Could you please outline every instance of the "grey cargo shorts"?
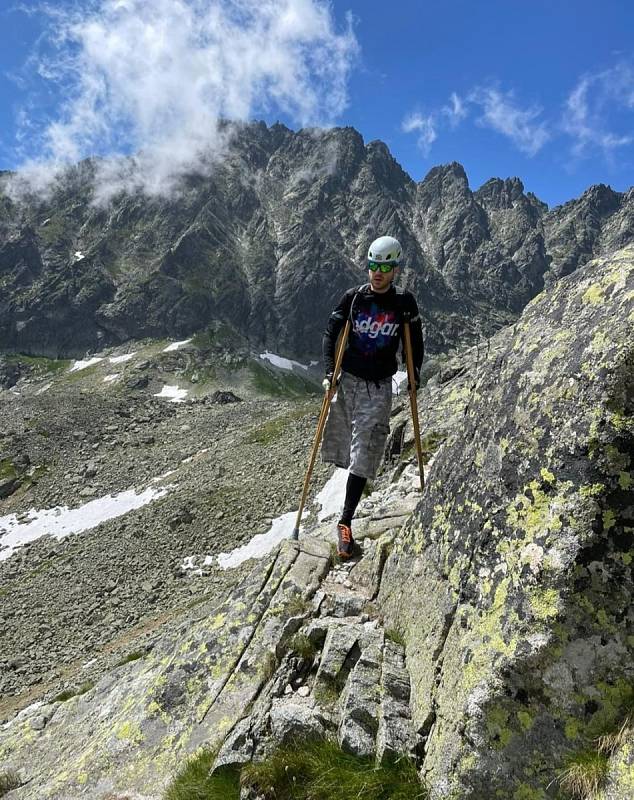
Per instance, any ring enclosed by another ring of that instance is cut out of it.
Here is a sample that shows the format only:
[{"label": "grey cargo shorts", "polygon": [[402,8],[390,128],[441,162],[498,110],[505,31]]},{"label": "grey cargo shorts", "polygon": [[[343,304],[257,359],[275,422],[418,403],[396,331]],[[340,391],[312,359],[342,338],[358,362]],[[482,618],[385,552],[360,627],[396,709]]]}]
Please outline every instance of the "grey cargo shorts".
[{"label": "grey cargo shorts", "polygon": [[392,402],[392,378],[387,378],[376,383],[342,372],[337,391],[331,403],[323,437],[321,453],[322,461],[334,464],[345,469],[349,468],[354,475],[370,479],[374,478],[380,464],[389,430],[389,420]]}]

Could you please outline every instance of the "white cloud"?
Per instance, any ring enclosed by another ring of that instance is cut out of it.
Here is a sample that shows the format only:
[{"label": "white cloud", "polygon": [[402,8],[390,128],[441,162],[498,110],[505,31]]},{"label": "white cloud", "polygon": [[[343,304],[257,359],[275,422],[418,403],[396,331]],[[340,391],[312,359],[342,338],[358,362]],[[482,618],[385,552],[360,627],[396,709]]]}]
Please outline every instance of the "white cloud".
[{"label": "white cloud", "polygon": [[415,112],[406,117],[403,121],[402,126],[402,130],[406,133],[417,132],[418,136],[417,143],[425,156],[429,154],[433,142],[437,139],[436,123],[436,115],[432,113],[424,117],[420,112]]},{"label": "white cloud", "polygon": [[609,130],[607,121],[613,109],[634,109],[634,70],[628,64],[622,63],[613,68],[581,78],[566,100],[562,120],[562,128],[572,139],[572,155],[578,159],[597,149],[601,150],[606,158],[611,159],[615,150],[634,142],[634,137],[628,134],[622,135]]},{"label": "white cloud", "polygon": [[510,139],[520,151],[531,157],[537,154],[551,136],[545,121],[539,120],[543,109],[535,106],[525,109],[520,108],[515,101],[513,91],[503,92],[493,87],[477,87],[468,97],[469,101],[479,106],[483,114],[476,120],[479,125],[490,128],[502,134]]},{"label": "white cloud", "polygon": [[416,112],[406,117],[402,124],[402,131],[407,132],[419,131],[418,144],[424,155],[428,156],[432,145],[437,139],[440,130],[447,127],[453,130],[468,117],[474,108],[478,108],[482,114],[475,119],[478,125],[489,128],[508,137],[520,150],[529,156],[534,156],[551,137],[547,124],[539,119],[542,112],[540,107],[520,108],[515,101],[513,91],[503,92],[494,87],[477,87],[464,98],[452,91],[448,103],[426,115]]},{"label": "white cloud", "polygon": [[116,159],[101,167],[106,194],[119,188],[140,188],[150,193],[168,192],[189,169],[209,164],[226,145],[219,119],[246,120],[268,112],[281,113],[300,125],[329,125],[347,105],[347,80],[358,51],[350,17],[344,30],[338,31],[327,0],[152,0],[101,0],[86,2],[73,15],[61,15],[53,6],[44,7],[52,22],[50,41],[55,41],[57,58],[38,59],[36,67],[40,76],[60,83],[68,97],[53,120],[44,125],[37,144],[41,153],[25,166],[32,176],[47,177],[52,170],[95,153],[115,156],[136,153],[133,159]]},{"label": "white cloud", "polygon": [[451,128],[455,128],[461,121],[467,117],[468,112],[462,99],[458,96],[456,92],[452,92],[450,99],[450,104],[445,106],[441,109],[441,113],[448,119]]},{"label": "white cloud", "polygon": [[438,110],[433,111],[426,115],[416,112],[411,113],[402,121],[401,128],[405,133],[418,132],[417,144],[425,157],[429,155],[432,144],[438,139],[438,131],[448,123],[451,129],[455,129],[468,114],[464,101],[453,91],[448,103]]}]

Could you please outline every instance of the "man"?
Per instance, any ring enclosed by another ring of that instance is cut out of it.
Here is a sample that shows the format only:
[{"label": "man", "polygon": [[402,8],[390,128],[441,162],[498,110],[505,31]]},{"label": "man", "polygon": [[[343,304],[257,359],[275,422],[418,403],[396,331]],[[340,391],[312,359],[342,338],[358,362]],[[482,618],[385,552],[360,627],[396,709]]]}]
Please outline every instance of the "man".
[{"label": "man", "polygon": [[410,324],[416,387],[424,353],[421,323],[415,298],[409,291],[395,288],[393,283],[397,276],[402,247],[392,236],[382,236],[371,244],[368,253],[368,267],[369,283],[347,291],[330,316],[323,339],[323,354],[326,370],[324,389],[328,392],[332,382],[337,339],[348,317],[352,324],[343,360],[341,376],[331,405],[322,443],[322,460],[349,469],[344,506],[337,526],[338,552],[343,559],[353,555],[354,543],[351,527],[352,519],[367,481],[375,477],[383,452],[388,432],[392,398],[392,377],[397,371],[397,352],[403,337],[403,320],[408,317]]}]

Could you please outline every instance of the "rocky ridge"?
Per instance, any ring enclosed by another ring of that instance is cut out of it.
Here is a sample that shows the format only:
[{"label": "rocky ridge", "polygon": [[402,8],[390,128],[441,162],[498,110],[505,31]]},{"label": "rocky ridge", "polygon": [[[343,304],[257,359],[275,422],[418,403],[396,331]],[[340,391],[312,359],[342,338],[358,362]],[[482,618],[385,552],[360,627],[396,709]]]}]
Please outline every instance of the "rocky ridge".
[{"label": "rocky ridge", "polygon": [[591,746],[598,736],[616,733],[631,709],[633,696],[632,535],[634,528],[634,384],[634,250],[630,247],[574,273],[534,300],[513,329],[493,339],[468,390],[453,396],[462,405],[461,424],[450,433],[438,454],[427,491],[397,541],[385,568],[378,601],[389,623],[402,625],[412,683],[412,715],[416,728],[426,734],[423,774],[437,797],[502,797],[513,786],[513,797],[558,797],[552,770]]},{"label": "rocky ridge", "polygon": [[255,123],[234,127],[230,150],[208,175],[191,175],[175,197],[157,199],[119,194],[107,207],[93,203],[98,161],[84,161],[69,172],[49,197],[15,201],[10,193],[0,194],[0,350],[52,356],[75,356],[134,339],[168,336],[182,338],[221,321],[257,346],[302,358],[319,355],[323,321],[344,290],[365,280],[364,267],[368,244],[381,230],[397,236],[405,248],[403,283],[419,297],[426,322],[428,350],[436,353],[484,338],[516,319],[524,305],[547,285],[593,258],[634,240],[634,193],[616,193],[606,186],[591,187],[582,197],[550,211],[516,179],[492,179],[473,192],[461,164],[436,166],[417,184],[401,168],[381,141],[366,143],[354,128],[291,131],[283,126]]}]

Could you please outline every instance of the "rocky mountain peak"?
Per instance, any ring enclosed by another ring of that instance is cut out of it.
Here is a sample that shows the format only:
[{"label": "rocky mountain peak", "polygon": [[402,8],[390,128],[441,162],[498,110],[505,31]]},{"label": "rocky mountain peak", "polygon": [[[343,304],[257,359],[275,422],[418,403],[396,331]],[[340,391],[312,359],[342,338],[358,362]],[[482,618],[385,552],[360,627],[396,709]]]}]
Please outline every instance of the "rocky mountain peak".
[{"label": "rocky mountain peak", "polygon": [[420,297],[430,353],[491,333],[511,321],[547,282],[575,269],[593,256],[634,240],[634,203],[606,186],[593,187],[581,198],[551,211],[524,187],[519,178],[494,178],[472,193],[464,167],[456,162],[433,167],[421,182],[415,184],[380,140],[367,143],[353,127],[292,131],[284,125],[259,122],[235,125],[225,157],[208,172],[191,173],[184,192],[160,199],[122,193],[97,209],[92,202],[100,162],[89,159],[70,169],[47,198],[33,197],[16,202],[0,189],[0,350],[82,356],[88,350],[148,336],[184,337],[220,320],[231,325],[258,347],[301,358],[318,356],[324,322],[340,293],[358,282],[366,247],[378,233],[389,230],[402,241],[408,266],[400,281]]},{"label": "rocky mountain peak", "polygon": [[441,186],[455,183],[463,186],[465,190],[469,190],[469,184],[467,176],[463,166],[457,162],[452,162],[448,164],[435,166],[430,170],[419,184],[419,186],[431,187],[440,185]]},{"label": "rocky mountain peak", "polygon": [[514,203],[524,196],[524,186],[521,180],[517,176],[503,180],[499,178],[492,178],[484,184],[475,192],[475,196],[480,203],[492,209],[512,208]]},{"label": "rocky mountain peak", "polygon": [[596,184],[589,187],[583,194],[581,198],[582,201],[593,202],[594,204],[607,210],[614,210],[620,203],[622,194],[613,190],[609,185],[603,184]]}]

